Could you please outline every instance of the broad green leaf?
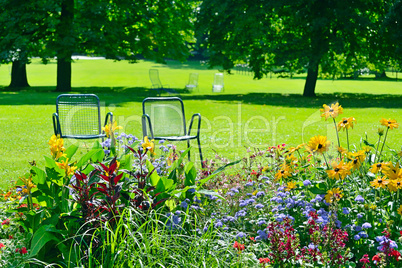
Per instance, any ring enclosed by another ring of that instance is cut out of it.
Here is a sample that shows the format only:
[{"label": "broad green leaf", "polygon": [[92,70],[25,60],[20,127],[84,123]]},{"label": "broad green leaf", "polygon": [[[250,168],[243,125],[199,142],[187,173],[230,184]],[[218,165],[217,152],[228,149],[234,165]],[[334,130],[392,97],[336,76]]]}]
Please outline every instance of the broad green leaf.
[{"label": "broad green leaf", "polygon": [[150,181],[152,186],[157,186],[158,182],[159,182],[160,178],[155,169],[155,168],[149,160],[146,160],[146,166],[150,175],[149,174]]},{"label": "broad green leaf", "polygon": [[35,174],[32,178],[32,181],[36,184],[44,184],[46,181],[46,172],[39,168],[35,166],[34,165],[31,169],[33,170]]},{"label": "broad green leaf", "polygon": [[175,200],[171,199],[170,200],[166,200],[165,205],[170,209],[168,210],[172,211],[176,208],[176,204]]},{"label": "broad green leaf", "polygon": [[[72,160],[71,159],[78,149],[78,146],[77,146],[73,144],[74,145],[69,146],[65,152],[66,154],[66,158],[68,158],[70,160]],[[70,162],[72,161],[68,161]]]},{"label": "broad green leaf", "polygon": [[172,181],[175,183],[177,183],[177,170],[176,168],[172,170],[168,177],[168,179],[174,180]]},{"label": "broad green leaf", "polygon": [[93,149],[87,153],[79,160],[77,164],[76,163],[77,168],[81,168],[83,165],[87,164],[87,163],[92,157],[93,156],[101,151],[103,151],[103,149]]},{"label": "broad green leaf", "polygon": [[96,140],[93,145],[92,150],[103,149],[103,148],[98,140]]},{"label": "broad green leaf", "polygon": [[52,233],[52,230],[54,230],[54,226],[52,225],[44,225],[39,228],[34,234],[32,238],[30,253],[30,257],[32,257],[36,256],[39,252],[48,242],[53,240],[57,242],[61,241]]},{"label": "broad green leaf", "polygon": [[197,174],[197,172],[194,166],[194,163],[190,162],[186,164],[185,171],[185,177],[184,186],[190,186],[195,185],[195,181]]}]

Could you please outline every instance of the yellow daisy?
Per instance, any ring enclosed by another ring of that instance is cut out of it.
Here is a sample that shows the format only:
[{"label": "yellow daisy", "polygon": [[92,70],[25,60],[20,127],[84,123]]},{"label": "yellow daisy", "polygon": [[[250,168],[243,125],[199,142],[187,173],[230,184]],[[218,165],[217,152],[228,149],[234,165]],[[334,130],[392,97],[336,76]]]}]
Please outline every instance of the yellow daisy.
[{"label": "yellow daisy", "polygon": [[338,102],[334,104],[331,104],[331,106],[329,106],[325,104],[323,105],[323,109],[320,109],[321,113],[322,111],[321,117],[325,117],[325,121],[326,119],[327,121],[328,117],[336,118],[338,115],[343,113],[343,108],[339,104]]},{"label": "yellow daisy", "polygon": [[325,199],[327,203],[331,203],[335,201],[338,201],[343,197],[342,190],[341,190],[338,188],[333,188],[330,190],[328,190],[326,196],[325,194]]},{"label": "yellow daisy", "polygon": [[306,148],[309,152],[314,153],[318,152],[319,153],[323,153],[329,150],[330,141],[327,141],[327,137],[318,135],[319,136],[316,136],[312,137],[306,146]]},{"label": "yellow daisy", "polygon": [[385,189],[387,184],[388,184],[389,181],[385,178],[385,175],[384,177],[378,176],[376,179],[370,182],[371,186],[375,188],[381,188]]},{"label": "yellow daisy", "polygon": [[353,125],[356,120],[354,117],[351,117],[347,118],[342,118],[342,120],[338,123],[337,128],[338,126],[338,131],[342,130],[341,129],[345,130],[346,129],[353,128],[354,125]]},{"label": "yellow daisy", "polygon": [[388,119],[388,120],[384,118],[383,117],[380,121],[381,125],[385,126],[391,129],[392,130],[394,128],[398,128],[399,124],[400,123],[397,123],[395,119]]}]

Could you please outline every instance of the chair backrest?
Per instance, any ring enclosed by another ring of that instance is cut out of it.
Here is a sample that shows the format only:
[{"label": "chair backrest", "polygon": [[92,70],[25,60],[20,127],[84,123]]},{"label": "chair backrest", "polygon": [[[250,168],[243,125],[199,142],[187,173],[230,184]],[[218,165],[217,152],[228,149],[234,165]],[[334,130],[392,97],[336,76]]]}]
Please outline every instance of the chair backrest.
[{"label": "chair backrest", "polygon": [[223,91],[224,87],[224,78],[223,73],[215,73],[214,77],[214,81],[213,86],[212,88],[213,92],[219,92]]},{"label": "chair backrest", "polygon": [[190,73],[189,78],[189,80],[188,85],[196,87],[198,86],[198,73]]},{"label": "chair backrest", "polygon": [[153,87],[157,87],[160,88],[162,87],[162,84],[159,78],[159,73],[157,69],[149,69],[149,76]]},{"label": "chair backrest", "polygon": [[56,111],[59,117],[61,136],[92,136],[101,134],[100,104],[99,98],[93,94],[62,94],[57,97],[56,104]]},{"label": "chair backrest", "polygon": [[[143,108],[143,114],[149,115],[153,131],[154,137],[164,137],[181,136],[186,135],[186,125],[185,118],[184,107],[183,103],[181,99],[177,97],[162,97],[158,98],[148,98],[144,99],[142,104]],[[150,135],[149,127],[147,130],[148,135]]]}]

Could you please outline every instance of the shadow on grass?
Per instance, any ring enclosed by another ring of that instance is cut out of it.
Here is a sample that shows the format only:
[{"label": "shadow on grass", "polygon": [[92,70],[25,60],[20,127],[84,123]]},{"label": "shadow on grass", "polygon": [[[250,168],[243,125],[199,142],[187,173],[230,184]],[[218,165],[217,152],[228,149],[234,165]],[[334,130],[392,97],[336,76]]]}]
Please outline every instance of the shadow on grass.
[{"label": "shadow on grass", "polygon": [[[372,107],[385,108],[402,108],[402,95],[380,94],[382,95],[366,94],[359,94],[335,92],[331,94],[319,94],[315,97],[308,98],[298,94],[258,93],[236,94],[228,94],[222,93],[203,95],[200,94],[194,95],[183,89],[175,89],[183,100],[204,100],[217,101],[229,103],[235,102],[236,103],[240,102],[245,104],[310,108],[316,108],[321,107],[324,103],[329,104],[338,101],[343,107],[358,108],[368,108]],[[142,102],[145,97],[156,96],[156,92],[147,88],[139,87],[132,88],[118,87],[82,87],[73,89],[71,93],[91,93],[96,94],[105,105],[113,104],[118,106],[128,102]],[[0,88],[0,105],[54,105],[57,96],[62,93],[55,91],[55,87],[32,87],[22,89],[18,91],[11,91],[6,88]],[[175,95],[162,94],[163,97]]]}]

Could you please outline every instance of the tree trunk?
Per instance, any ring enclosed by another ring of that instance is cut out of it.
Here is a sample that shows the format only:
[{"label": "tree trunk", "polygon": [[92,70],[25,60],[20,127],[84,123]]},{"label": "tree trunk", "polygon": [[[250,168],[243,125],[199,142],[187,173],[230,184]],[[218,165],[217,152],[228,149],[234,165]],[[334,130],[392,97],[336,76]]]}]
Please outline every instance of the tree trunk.
[{"label": "tree trunk", "polygon": [[26,70],[26,63],[23,61],[17,60],[12,62],[11,81],[9,87],[13,88],[28,87],[29,87]]},{"label": "tree trunk", "polygon": [[56,91],[62,92],[66,92],[71,91],[71,75],[72,71],[71,64],[71,55],[70,58],[58,58],[57,61],[57,84]]},{"label": "tree trunk", "polygon": [[315,91],[316,84],[318,75],[318,62],[313,64],[310,63],[309,65],[308,72],[306,80],[304,89],[303,96],[308,97],[312,97],[316,96]]},{"label": "tree trunk", "polygon": [[57,28],[58,41],[59,49],[57,55],[57,86],[56,90],[63,92],[71,91],[71,58],[74,48],[75,43],[74,38],[73,24],[74,16],[74,0],[62,0],[61,7],[61,11],[60,20],[59,24]]}]

